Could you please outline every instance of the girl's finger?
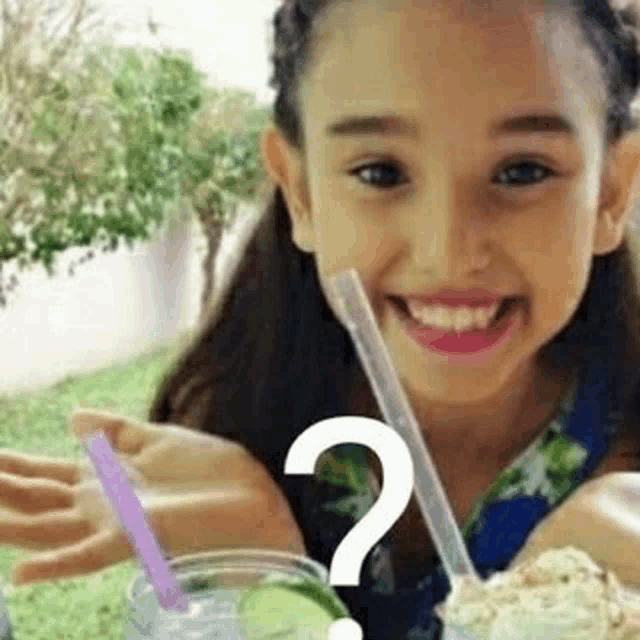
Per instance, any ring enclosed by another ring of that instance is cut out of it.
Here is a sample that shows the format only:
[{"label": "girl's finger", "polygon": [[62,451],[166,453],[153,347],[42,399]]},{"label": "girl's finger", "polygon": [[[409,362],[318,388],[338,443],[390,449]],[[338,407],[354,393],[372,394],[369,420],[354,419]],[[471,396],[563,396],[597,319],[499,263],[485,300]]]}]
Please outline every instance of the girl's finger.
[{"label": "girl's finger", "polygon": [[74,495],[72,487],[65,483],[54,480],[39,478],[32,479],[0,472],[0,504],[25,514],[33,514],[53,510],[69,508],[73,506]]},{"label": "girl's finger", "polygon": [[124,561],[132,557],[133,551],[125,534],[110,529],[102,531],[73,545],[51,552],[35,555],[22,561],[11,570],[11,581],[15,586],[41,581],[74,577],[88,574]]},{"label": "girl's finger", "polygon": [[75,437],[82,440],[98,431],[103,431],[111,446],[117,454],[136,455],[148,445],[159,438],[161,434],[156,434],[152,426],[104,411],[99,411],[91,409],[78,409],[72,413],[70,420],[70,429]]},{"label": "girl's finger", "polygon": [[72,460],[60,458],[54,458],[18,452],[7,449],[0,449],[0,472],[31,478],[47,478],[71,485],[78,480],[78,463]]},{"label": "girl's finger", "polygon": [[27,516],[8,512],[0,511],[0,544],[15,547],[34,550],[58,548],[81,540],[95,533],[95,527],[76,510],[67,509],[36,516]]}]

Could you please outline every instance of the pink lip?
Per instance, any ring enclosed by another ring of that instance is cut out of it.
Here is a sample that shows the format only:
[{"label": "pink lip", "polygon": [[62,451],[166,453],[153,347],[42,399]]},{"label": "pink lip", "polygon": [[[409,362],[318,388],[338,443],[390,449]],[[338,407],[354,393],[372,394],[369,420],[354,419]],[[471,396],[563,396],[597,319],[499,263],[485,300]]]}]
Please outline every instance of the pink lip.
[{"label": "pink lip", "polygon": [[497,324],[485,330],[475,330],[458,333],[421,326],[398,310],[393,311],[409,335],[423,348],[437,355],[446,357],[449,363],[464,366],[482,366],[492,358],[509,342],[516,331],[524,326],[524,318],[521,304],[520,308],[512,310],[508,315],[499,320]]},{"label": "pink lip", "polygon": [[427,304],[441,304],[449,306],[478,305],[492,305],[502,300],[509,295],[498,292],[481,289],[474,289],[464,291],[444,290],[434,295],[427,296],[419,295],[415,295],[404,296],[405,300],[415,300]]}]

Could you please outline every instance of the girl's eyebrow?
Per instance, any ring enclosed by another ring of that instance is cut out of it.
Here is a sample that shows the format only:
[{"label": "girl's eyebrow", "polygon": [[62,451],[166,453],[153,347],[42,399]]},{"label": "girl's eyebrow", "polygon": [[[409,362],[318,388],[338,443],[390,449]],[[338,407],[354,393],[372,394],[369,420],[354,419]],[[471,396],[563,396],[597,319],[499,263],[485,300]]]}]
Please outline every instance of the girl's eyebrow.
[{"label": "girl's eyebrow", "polygon": [[578,136],[577,129],[569,118],[559,113],[532,113],[512,117],[492,123],[489,129],[489,136],[492,138],[515,134],[540,133],[555,135],[576,139]]},{"label": "girl's eyebrow", "polygon": [[360,115],[350,116],[330,124],[325,130],[326,135],[331,138],[340,137],[379,135],[386,137],[402,137],[414,139],[418,139],[419,128],[416,122],[393,114],[389,114],[368,116]]},{"label": "girl's eyebrow", "polygon": [[[405,118],[391,113],[381,115],[361,115],[349,116],[329,124],[324,131],[329,138],[348,137],[361,137],[375,135],[386,137],[401,137],[415,140],[419,139],[419,126],[416,120]],[[560,113],[541,112],[543,113],[528,113],[501,119],[490,124],[488,136],[492,139],[505,136],[535,133],[566,137],[572,139],[577,139],[577,131],[570,119]]]}]

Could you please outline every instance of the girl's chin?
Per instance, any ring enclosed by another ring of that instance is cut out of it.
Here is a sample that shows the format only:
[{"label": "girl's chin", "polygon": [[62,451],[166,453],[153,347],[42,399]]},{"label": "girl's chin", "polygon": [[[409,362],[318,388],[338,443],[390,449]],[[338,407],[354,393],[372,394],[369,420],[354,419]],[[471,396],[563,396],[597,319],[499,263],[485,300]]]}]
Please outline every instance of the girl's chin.
[{"label": "girl's chin", "polygon": [[392,330],[384,336],[394,366],[403,386],[412,397],[419,398],[423,402],[446,406],[466,406],[481,403],[499,394],[514,374],[514,367],[503,360],[491,366],[469,367],[447,365],[415,352],[412,345],[401,335]]},{"label": "girl's chin", "polygon": [[430,383],[427,384],[424,375],[415,374],[406,375],[401,378],[404,387],[413,397],[418,398],[424,403],[453,407],[457,406],[462,407],[483,402],[495,396],[499,391],[495,384],[487,385],[486,375],[480,376],[481,380],[472,380],[463,376],[441,376],[435,375],[430,377]]}]

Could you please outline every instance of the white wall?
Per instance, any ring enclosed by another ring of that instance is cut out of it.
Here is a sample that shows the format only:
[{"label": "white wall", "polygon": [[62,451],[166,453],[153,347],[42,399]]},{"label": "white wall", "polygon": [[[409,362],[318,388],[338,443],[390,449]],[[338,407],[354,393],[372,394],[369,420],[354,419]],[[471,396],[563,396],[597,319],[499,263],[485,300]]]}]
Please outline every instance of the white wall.
[{"label": "white wall", "polygon": [[[69,374],[91,371],[117,361],[125,360],[194,327],[198,319],[203,278],[201,266],[205,241],[196,222],[178,229],[178,243],[166,243],[161,236],[151,243],[137,245],[133,252],[124,246],[114,253],[97,254],[93,260],[78,267],[73,278],[67,274],[68,264],[83,255],[83,250],[71,249],[60,258],[56,276],[49,278],[42,267],[18,275],[20,283],[4,309],[0,308],[0,394],[30,389],[53,383]],[[218,279],[233,250],[234,234],[224,237],[216,268]],[[178,246],[173,255],[169,255],[171,244]],[[240,211],[252,211],[251,205],[245,205]]]}]

